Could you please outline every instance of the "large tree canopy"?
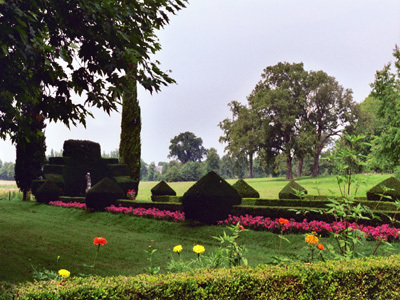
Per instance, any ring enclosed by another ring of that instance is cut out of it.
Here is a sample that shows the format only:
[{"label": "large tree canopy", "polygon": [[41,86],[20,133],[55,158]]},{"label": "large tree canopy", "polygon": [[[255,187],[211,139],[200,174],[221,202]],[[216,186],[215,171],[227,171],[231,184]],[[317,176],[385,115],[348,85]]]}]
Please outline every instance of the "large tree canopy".
[{"label": "large tree canopy", "polygon": [[[159,90],[162,85],[174,82],[171,78],[159,68],[157,63],[150,60],[150,55],[161,49],[154,32],[169,22],[167,13],[174,13],[184,7],[186,0],[158,0],[124,1],[104,0],[96,1],[74,0],[65,1],[49,0],[15,0],[13,1],[0,1],[0,123],[0,137],[4,139],[8,135],[15,143],[16,133],[24,131],[25,140],[37,134],[37,130],[28,125],[35,121],[23,113],[23,107],[30,103],[46,119],[52,121],[62,121],[68,126],[80,123],[85,124],[85,117],[90,114],[87,107],[92,105],[103,109],[108,113],[116,108],[122,95],[129,84],[125,74],[137,65],[138,69],[136,79],[143,87],[151,92]],[[74,103],[71,97],[74,92],[83,98],[82,103]]]},{"label": "large tree canopy", "polygon": [[196,137],[192,132],[184,132],[170,140],[171,144],[169,147],[170,152],[168,157],[175,157],[183,163],[190,161],[197,161],[201,162],[202,157],[207,154],[207,150],[202,145],[203,141],[200,137]]}]

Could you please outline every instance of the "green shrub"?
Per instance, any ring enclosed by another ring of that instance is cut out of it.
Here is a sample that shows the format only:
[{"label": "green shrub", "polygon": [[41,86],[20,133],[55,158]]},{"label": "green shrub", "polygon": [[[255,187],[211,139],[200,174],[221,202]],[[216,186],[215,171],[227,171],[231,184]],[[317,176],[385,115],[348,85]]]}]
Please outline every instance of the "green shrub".
[{"label": "green shrub", "polygon": [[119,199],[124,198],[124,194],[120,187],[112,180],[108,177],[104,178],[90,189],[87,193],[85,202],[87,207],[96,211],[104,211],[107,206],[116,205],[116,200]]},{"label": "green shrub", "polygon": [[238,192],[241,197],[244,198],[260,198],[260,197],[259,193],[242,179],[239,179],[236,183],[232,185]]},{"label": "green shrub", "polygon": [[185,214],[186,219],[198,221],[208,224],[213,224],[220,220],[226,219],[231,211],[233,205],[240,205],[241,201],[241,198],[237,191],[228,183],[213,171],[211,171],[194,184],[183,196],[182,199],[183,210]]},{"label": "green shrub", "polygon": [[44,184],[47,181],[43,179],[38,179],[36,180],[32,180],[31,189],[32,194],[36,196],[36,193],[40,186]]},{"label": "green shrub", "polygon": [[104,163],[108,165],[109,164],[118,164],[119,162],[118,158],[101,158],[101,159]]},{"label": "green shrub", "polygon": [[[372,188],[367,192],[367,199],[370,200],[379,200],[382,198],[382,200],[387,201],[394,201],[398,199],[400,199],[400,181],[398,180],[394,177],[390,177]],[[384,191],[381,186],[384,186],[388,188],[393,189],[392,191],[384,192]],[[392,199],[383,198],[379,195],[380,194],[384,194],[392,197],[390,198]]]},{"label": "green shrub", "polygon": [[62,175],[63,173],[63,171],[64,165],[48,164],[47,164],[43,166],[43,173],[46,174],[57,174]]},{"label": "green shrub", "polygon": [[57,201],[62,192],[58,186],[50,180],[46,180],[37,190],[35,194],[34,194],[36,198],[37,202],[42,203],[48,204],[51,201]]},{"label": "green shrub", "polygon": [[176,196],[152,196],[151,199],[154,202],[162,202],[177,203],[181,203],[182,201],[182,197]]},{"label": "green shrub", "polygon": [[62,175],[56,174],[44,174],[44,178],[51,181],[55,184],[63,191],[64,191],[64,180]]},{"label": "green shrub", "polygon": [[318,262],[313,264],[293,263],[287,266],[272,266],[264,265],[254,268],[233,267],[228,269],[200,270],[184,273],[160,275],[140,275],[133,277],[124,276],[88,278],[76,277],[69,278],[62,284],[49,281],[45,282],[27,283],[9,289],[9,293],[21,300],[50,299],[58,300],[63,299],[174,299],[272,299],[276,300],[285,299],[311,300],[316,299],[326,300],[331,299],[400,299],[400,255],[395,255],[390,257],[375,257],[349,260],[344,263],[336,261]]},{"label": "green shrub", "polygon": [[303,187],[297,183],[293,180],[292,180],[288,182],[288,183],[279,193],[279,199],[301,199],[295,194],[294,190],[301,191],[302,191],[306,194],[307,194],[307,190]]},{"label": "green shrub", "polygon": [[49,157],[49,164],[58,165],[63,165],[65,164],[64,159],[64,157]]},{"label": "green shrub", "polygon": [[157,185],[152,188],[151,191],[152,196],[176,196],[176,192],[164,181],[160,181]]},{"label": "green shrub", "polygon": [[108,164],[107,166],[109,171],[109,175],[112,176],[116,177],[121,176],[129,176],[129,169],[128,165],[124,164]]},{"label": "green shrub", "polygon": [[84,158],[94,160],[101,159],[101,153],[100,144],[91,141],[83,140],[67,140],[64,142],[63,149],[63,157]]},{"label": "green shrub", "polygon": [[134,181],[133,180],[130,176],[115,176],[117,177],[113,177],[113,178],[118,185],[122,190],[124,194],[124,197],[122,198],[127,198],[127,193],[128,191],[133,189],[136,191],[136,195],[137,195],[139,187],[139,183]]}]

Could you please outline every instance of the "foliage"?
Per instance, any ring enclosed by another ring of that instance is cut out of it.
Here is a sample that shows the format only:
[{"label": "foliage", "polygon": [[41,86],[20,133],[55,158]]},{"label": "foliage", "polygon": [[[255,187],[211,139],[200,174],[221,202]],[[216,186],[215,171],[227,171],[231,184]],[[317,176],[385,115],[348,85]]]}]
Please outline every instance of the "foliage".
[{"label": "foliage", "polygon": [[400,50],[398,46],[396,46],[393,52],[394,59],[393,68],[391,63],[384,66],[382,70],[376,72],[374,83],[371,85],[373,89],[371,95],[376,102],[378,108],[377,115],[380,132],[375,137],[373,141],[373,148],[369,159],[385,162],[393,171],[393,167],[399,165],[399,160],[400,154],[399,147],[400,139],[399,130],[400,126],[399,119],[400,111],[399,107],[400,99]]},{"label": "foliage", "polygon": [[[207,173],[211,171],[213,171],[217,173],[219,173],[220,169],[220,158],[215,148],[210,148],[207,153],[206,159],[205,162],[205,170]],[[197,181],[199,179],[198,177]]]},{"label": "foliage", "polygon": [[390,177],[377,185],[371,188],[367,193],[367,199],[370,200],[381,200],[382,198],[382,194],[385,194],[387,200],[385,201],[392,201],[399,200],[400,198],[400,181],[394,177]]},{"label": "foliage", "polygon": [[191,132],[185,132],[178,135],[171,139],[171,144],[169,147],[170,151],[168,157],[175,157],[183,163],[190,161],[201,161],[202,157],[208,152],[203,146],[203,142],[201,138],[196,136]]},{"label": "foliage", "polygon": [[241,202],[241,198],[237,191],[227,182],[214,172],[211,171],[194,184],[191,188],[186,191],[182,198],[182,202],[183,210],[187,219],[203,222],[208,224],[212,224],[227,217],[231,210],[233,205],[239,205]]},{"label": "foliage", "polygon": [[43,203],[47,204],[52,201],[57,201],[62,193],[61,189],[54,183],[51,180],[47,179],[46,182],[39,187],[35,194],[36,199],[38,203]]},{"label": "foliage", "polygon": [[0,180],[14,180],[14,170],[15,164],[11,162],[2,162],[0,159]]},{"label": "foliage", "polygon": [[179,175],[182,181],[196,181],[200,179],[204,174],[204,163],[196,162],[192,162],[190,161],[186,163],[181,166],[180,170]]},{"label": "foliage", "polygon": [[119,100],[129,83],[128,73],[137,63],[138,67],[136,79],[143,87],[151,92],[160,90],[160,86],[173,82],[167,74],[160,70],[156,62],[151,61],[150,55],[161,49],[155,35],[155,30],[163,28],[169,21],[167,13],[175,13],[185,6],[185,1],[176,0],[172,1],[160,0],[142,3],[136,1],[124,2],[102,1],[94,5],[85,1],[76,0],[67,2],[40,0],[35,2],[23,1],[2,2],[0,6],[0,31],[4,33],[0,41],[0,64],[2,70],[0,80],[0,98],[2,104],[0,110],[0,137],[4,139],[8,133],[14,142],[16,137],[13,133],[23,133],[27,140],[38,133],[22,120],[26,119],[22,107],[33,104],[45,118],[51,121],[61,121],[67,125],[79,123],[85,124],[85,117],[90,113],[85,106],[79,103],[72,103],[71,96],[73,92],[81,96],[85,94],[84,105],[102,107],[107,113],[116,109]]}]

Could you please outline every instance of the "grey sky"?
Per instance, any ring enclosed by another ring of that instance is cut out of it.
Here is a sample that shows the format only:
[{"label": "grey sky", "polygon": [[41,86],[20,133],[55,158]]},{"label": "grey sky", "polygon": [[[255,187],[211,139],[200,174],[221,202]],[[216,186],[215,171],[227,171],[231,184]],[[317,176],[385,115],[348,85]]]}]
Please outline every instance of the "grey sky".
[{"label": "grey sky", "polygon": [[[162,70],[172,70],[171,75],[179,84],[163,88],[161,93],[152,95],[139,89],[139,99],[142,110],[142,157],[146,163],[168,161],[170,139],[182,132],[189,131],[202,138],[205,148],[215,147],[221,157],[225,146],[217,142],[222,133],[218,126],[219,121],[232,116],[227,105],[232,99],[245,103],[247,97],[260,79],[263,69],[280,61],[303,62],[306,70],[322,70],[335,77],[342,86],[354,90],[354,100],[362,102],[371,90],[369,84],[374,81],[375,72],[393,59],[392,53],[396,44],[400,45],[400,0],[394,0],[235,0],[191,0],[186,9],[171,17],[171,23],[158,34],[163,50],[154,57],[162,63]],[[101,111],[94,109],[95,119],[88,119],[86,130],[81,126],[69,130],[61,124],[49,124],[46,129],[47,149],[61,150],[65,139],[85,139],[100,143],[103,151],[108,152],[119,147],[120,113],[113,113],[110,117]],[[9,141],[0,141],[0,158],[3,162],[15,160],[15,150]]]}]

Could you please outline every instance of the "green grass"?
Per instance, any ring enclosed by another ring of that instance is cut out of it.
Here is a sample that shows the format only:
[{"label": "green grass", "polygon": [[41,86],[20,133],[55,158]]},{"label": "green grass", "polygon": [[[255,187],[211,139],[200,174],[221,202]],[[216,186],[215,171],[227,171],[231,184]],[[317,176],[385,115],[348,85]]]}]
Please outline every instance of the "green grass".
[{"label": "green grass", "polygon": [[[166,265],[170,256],[178,256],[171,250],[176,245],[181,244],[184,249],[182,256],[184,260],[194,259],[196,255],[192,252],[192,247],[196,244],[201,244],[206,248],[205,256],[218,249],[218,242],[211,237],[221,235],[226,228],[215,226],[190,226],[186,224],[161,221],[123,215],[115,215],[108,213],[90,213],[82,210],[61,208],[38,204],[34,202],[22,202],[19,197],[12,200],[0,200],[0,259],[1,265],[0,280],[15,283],[33,280],[33,266],[38,270],[48,269],[57,271],[62,268],[69,270],[72,275],[87,274],[102,276],[124,275],[129,276],[144,273],[149,265],[146,252],[149,245],[158,250],[154,255],[154,266],[161,266],[161,272],[166,272]],[[267,263],[273,255],[280,254],[291,258],[307,254],[304,249],[305,244],[303,235],[286,235],[290,242],[281,241],[277,235],[266,232],[245,231],[241,235],[239,242],[248,248],[246,255],[251,266]],[[92,239],[98,235],[107,238],[108,243],[101,247],[95,268],[88,268],[83,265],[93,263],[96,248]],[[376,242],[366,242],[363,249],[366,253],[372,253]],[[334,245],[334,240],[327,238],[321,238],[321,243]],[[396,253],[400,248],[399,243],[395,243]],[[57,256],[62,257],[56,266]],[[382,249],[378,254],[384,254]]]}]

